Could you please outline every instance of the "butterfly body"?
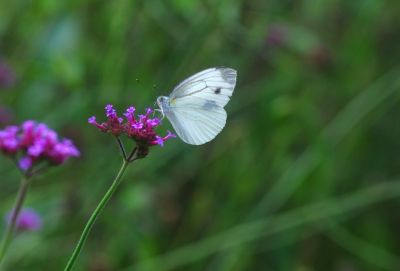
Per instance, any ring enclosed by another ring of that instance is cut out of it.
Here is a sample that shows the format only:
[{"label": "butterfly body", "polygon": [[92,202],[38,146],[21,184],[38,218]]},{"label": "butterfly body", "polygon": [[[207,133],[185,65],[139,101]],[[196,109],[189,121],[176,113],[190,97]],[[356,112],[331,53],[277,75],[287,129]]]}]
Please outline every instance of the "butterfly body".
[{"label": "butterfly body", "polygon": [[196,145],[201,145],[213,139],[221,132],[225,125],[227,116],[224,106],[228,103],[233,92],[236,82],[236,71],[230,68],[210,68],[193,75],[185,80],[175,87],[169,97],[165,96],[161,96],[157,98],[157,103],[162,113],[169,119],[177,134],[185,143]]},{"label": "butterfly body", "polygon": [[165,96],[159,96],[157,99],[157,103],[162,113],[165,114],[169,112],[170,104],[170,102],[169,97]]}]

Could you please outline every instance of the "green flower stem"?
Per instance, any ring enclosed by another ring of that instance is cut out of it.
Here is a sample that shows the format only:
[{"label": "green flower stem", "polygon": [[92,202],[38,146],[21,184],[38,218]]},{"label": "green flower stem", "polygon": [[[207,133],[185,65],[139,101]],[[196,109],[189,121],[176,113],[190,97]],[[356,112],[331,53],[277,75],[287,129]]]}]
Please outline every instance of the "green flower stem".
[{"label": "green flower stem", "polygon": [[28,177],[23,175],[20,185],[15,204],[13,210],[12,209],[11,219],[8,225],[4,236],[0,247],[0,264],[3,260],[6,252],[11,242],[16,226],[18,217],[24,202],[30,182]]},{"label": "green flower stem", "polygon": [[102,211],[109,200],[113,194],[116,190],[121,181],[121,177],[122,177],[129,163],[127,160],[123,160],[123,163],[119,171],[112,184],[106,193],[103,197],[94,211],[86,224],[78,242],[64,270],[67,271],[71,270],[80,253],[83,246],[97,218]]}]

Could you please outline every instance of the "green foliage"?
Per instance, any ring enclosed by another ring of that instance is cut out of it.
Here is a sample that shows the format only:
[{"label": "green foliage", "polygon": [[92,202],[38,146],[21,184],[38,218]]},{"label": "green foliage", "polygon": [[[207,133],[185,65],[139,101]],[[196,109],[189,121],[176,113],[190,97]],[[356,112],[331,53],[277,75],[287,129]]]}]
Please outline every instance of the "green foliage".
[{"label": "green foliage", "polygon": [[[130,166],[119,189],[97,222],[79,259],[76,270],[214,270],[220,271],[271,270],[400,270],[399,211],[400,125],[398,125],[400,84],[400,3],[386,0],[326,1],[226,1],[127,1],[92,1],[15,0],[0,2],[0,59],[15,70],[16,80],[11,87],[0,89],[0,106],[7,106],[14,114],[14,124],[30,118],[45,122],[65,136],[74,140],[83,153],[81,157],[34,180],[26,204],[38,210],[44,217],[44,228],[39,233],[19,233],[8,253],[4,270],[62,270],[88,217],[114,177],[121,161],[115,141],[86,123],[89,116],[102,115],[104,106],[111,102],[120,111],[133,104],[140,110],[153,105],[157,96],[169,94],[174,85],[188,76],[205,68],[216,66],[228,66],[238,70],[238,83],[231,101],[227,106],[228,122],[222,133],[211,143],[197,147],[184,144],[178,139],[167,142],[165,148],[153,147],[148,157]],[[18,186],[18,173],[10,161],[0,156],[0,217],[10,209]],[[172,129],[166,119],[162,129]]]}]

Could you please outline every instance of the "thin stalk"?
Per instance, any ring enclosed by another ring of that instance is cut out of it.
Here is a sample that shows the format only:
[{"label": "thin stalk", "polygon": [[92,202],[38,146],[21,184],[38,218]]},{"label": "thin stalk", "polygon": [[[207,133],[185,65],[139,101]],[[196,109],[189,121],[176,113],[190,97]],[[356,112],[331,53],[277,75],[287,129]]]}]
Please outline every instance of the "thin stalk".
[{"label": "thin stalk", "polygon": [[138,155],[139,150],[138,147],[135,147],[131,152],[127,158],[126,160],[129,162],[132,162],[138,159],[139,158]]},{"label": "thin stalk", "polygon": [[14,234],[18,218],[20,212],[24,202],[30,182],[28,177],[23,175],[20,185],[15,204],[14,203],[14,208],[13,208],[10,221],[8,225],[0,247],[0,264],[3,260],[6,252],[12,240],[13,234]]},{"label": "thin stalk", "polygon": [[118,137],[116,137],[116,139],[120,149],[123,156],[123,159],[126,160],[127,160],[127,156],[126,153],[124,146],[120,138]]},{"label": "thin stalk", "polygon": [[125,158],[117,175],[113,181],[110,187],[99,203],[86,224],[78,242],[64,270],[67,271],[71,270],[76,261],[87,238],[97,218],[100,214],[111,197],[116,190],[121,181],[121,177],[122,177],[129,163]]}]

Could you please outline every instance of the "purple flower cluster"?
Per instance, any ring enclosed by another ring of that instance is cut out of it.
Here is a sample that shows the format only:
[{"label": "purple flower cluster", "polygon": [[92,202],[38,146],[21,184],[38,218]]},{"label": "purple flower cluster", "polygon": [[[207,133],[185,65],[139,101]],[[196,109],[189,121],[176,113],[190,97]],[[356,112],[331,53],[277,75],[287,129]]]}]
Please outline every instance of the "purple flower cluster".
[{"label": "purple flower cluster", "polygon": [[149,107],[144,115],[135,116],[135,108],[132,106],[128,108],[124,114],[125,119],[118,116],[116,111],[112,105],[106,105],[105,110],[107,121],[102,123],[97,123],[96,118],[94,116],[88,119],[88,122],[96,127],[101,131],[110,133],[116,136],[123,134],[127,135],[130,138],[134,139],[138,146],[147,147],[154,145],[158,145],[163,146],[165,141],[176,136],[168,130],[166,136],[162,137],[156,134],[154,130],[161,122],[159,118],[151,118],[150,115],[154,112]]},{"label": "purple flower cluster", "polygon": [[71,141],[67,139],[59,140],[57,133],[42,123],[39,123],[29,120],[24,122],[21,126],[8,126],[4,129],[0,131],[0,151],[18,161],[19,167],[24,171],[28,171],[41,162],[46,161],[56,165],[61,164],[70,157],[78,157],[80,154],[78,150]]},{"label": "purple flower cluster", "polygon": [[[22,209],[18,216],[16,223],[16,228],[21,231],[35,231],[39,230],[42,226],[42,220],[39,214],[34,210],[30,208]],[[11,224],[12,212],[11,212],[7,214],[6,219],[7,224]]]}]

